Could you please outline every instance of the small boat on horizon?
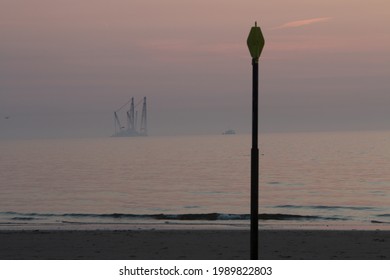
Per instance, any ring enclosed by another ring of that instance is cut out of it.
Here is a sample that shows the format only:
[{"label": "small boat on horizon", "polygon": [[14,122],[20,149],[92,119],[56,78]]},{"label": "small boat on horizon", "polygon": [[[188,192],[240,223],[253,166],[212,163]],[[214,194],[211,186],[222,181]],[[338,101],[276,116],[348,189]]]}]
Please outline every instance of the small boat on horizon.
[{"label": "small boat on horizon", "polygon": [[221,134],[225,135],[232,135],[236,134],[235,130],[231,129],[229,129],[227,130]]}]

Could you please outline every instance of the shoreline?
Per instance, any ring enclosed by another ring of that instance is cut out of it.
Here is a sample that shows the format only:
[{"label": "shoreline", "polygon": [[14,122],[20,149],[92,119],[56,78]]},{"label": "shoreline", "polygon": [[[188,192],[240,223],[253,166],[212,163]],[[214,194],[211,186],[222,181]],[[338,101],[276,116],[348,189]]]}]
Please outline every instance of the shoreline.
[{"label": "shoreline", "polygon": [[[0,231],[0,260],[77,260],[81,259],[98,260],[179,260],[183,259],[192,260],[216,260],[249,259],[249,230],[228,230],[220,229],[206,230],[202,229],[190,230],[186,229],[138,230],[22,230],[9,229]],[[307,230],[303,229],[295,230],[270,230],[259,230],[259,259],[280,260],[317,260],[326,260],[330,259],[339,260],[390,260],[390,230]]]}]

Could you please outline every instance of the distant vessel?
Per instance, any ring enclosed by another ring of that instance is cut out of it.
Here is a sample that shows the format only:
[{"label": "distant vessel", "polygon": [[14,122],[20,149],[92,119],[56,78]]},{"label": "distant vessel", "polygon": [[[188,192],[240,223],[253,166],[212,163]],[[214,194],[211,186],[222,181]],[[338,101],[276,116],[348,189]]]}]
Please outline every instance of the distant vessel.
[{"label": "distant vessel", "polygon": [[221,134],[225,135],[232,135],[236,134],[235,130],[231,129],[229,129],[227,130]]},{"label": "distant vessel", "polygon": [[[118,109],[119,110],[114,111],[114,119],[115,131],[112,137],[130,137],[143,136],[147,136],[147,116],[146,97],[143,98],[143,105],[142,107],[141,122],[138,130],[137,119],[138,112],[134,110],[139,104],[140,106],[141,101],[134,106],[134,96],[132,98]],[[130,104],[130,109],[126,111],[127,127],[121,125],[120,119],[118,115],[126,105]]]}]

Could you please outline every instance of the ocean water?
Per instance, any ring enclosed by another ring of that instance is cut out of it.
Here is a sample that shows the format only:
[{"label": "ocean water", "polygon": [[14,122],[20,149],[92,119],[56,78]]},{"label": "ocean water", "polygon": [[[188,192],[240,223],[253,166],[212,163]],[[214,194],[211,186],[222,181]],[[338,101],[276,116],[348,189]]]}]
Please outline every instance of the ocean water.
[{"label": "ocean water", "polygon": [[[80,139],[22,140],[0,140],[0,229],[38,228],[71,229],[164,228],[249,228],[250,158],[251,135],[215,135],[209,136],[155,137]],[[351,132],[347,133],[312,133],[260,134],[260,228],[390,229],[390,132]]]}]

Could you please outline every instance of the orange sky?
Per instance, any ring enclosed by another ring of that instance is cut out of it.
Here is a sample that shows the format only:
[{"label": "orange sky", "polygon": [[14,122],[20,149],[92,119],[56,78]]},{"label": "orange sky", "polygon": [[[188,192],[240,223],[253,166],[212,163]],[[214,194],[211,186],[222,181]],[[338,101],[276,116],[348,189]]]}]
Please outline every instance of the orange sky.
[{"label": "orange sky", "polygon": [[[22,137],[28,135],[68,136],[109,135],[112,131],[112,111],[133,96],[140,98],[145,95],[149,97],[150,132],[158,134],[205,133],[218,133],[230,127],[242,132],[248,132],[250,127],[250,59],[246,44],[246,38],[254,21],[258,21],[263,31],[266,43],[261,59],[260,80],[260,128],[267,131],[378,129],[390,129],[388,120],[390,59],[390,2],[383,0],[362,1],[350,0],[296,0],[292,1],[226,0],[168,0],[160,1],[130,0],[0,0],[0,115],[0,137]],[[6,115],[12,116],[6,123],[2,118]]]}]

